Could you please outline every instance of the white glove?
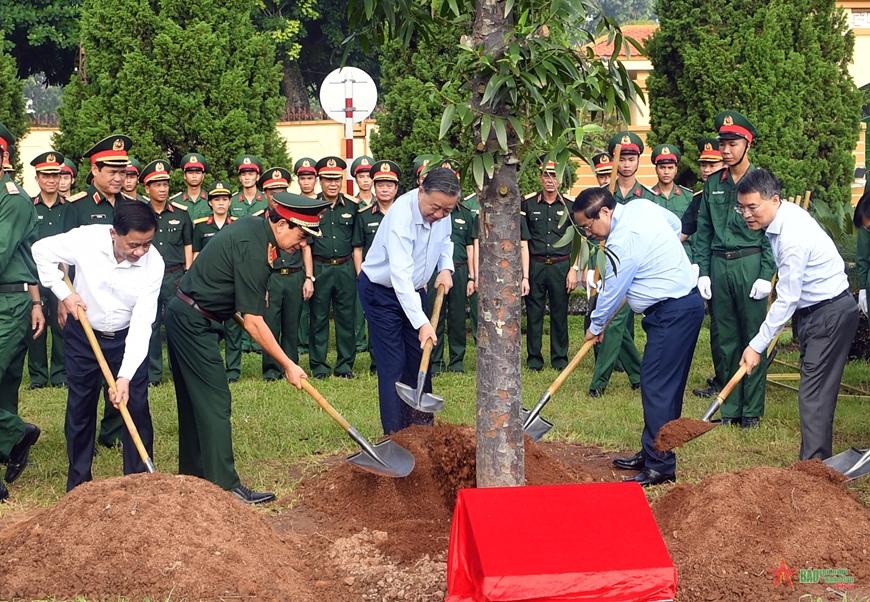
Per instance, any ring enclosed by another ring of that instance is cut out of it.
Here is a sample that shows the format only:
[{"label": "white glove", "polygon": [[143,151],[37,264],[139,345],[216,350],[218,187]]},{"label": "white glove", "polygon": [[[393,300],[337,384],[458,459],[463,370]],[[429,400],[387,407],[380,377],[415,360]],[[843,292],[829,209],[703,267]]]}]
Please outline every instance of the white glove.
[{"label": "white glove", "polygon": [[699,277],[699,268],[698,264],[693,264],[691,265],[692,275],[692,282],[693,284],[697,284]]},{"label": "white glove", "polygon": [[868,315],[867,293],[866,289],[860,289],[858,296],[858,306],[860,311],[867,315]]},{"label": "white glove", "polygon": [[601,280],[595,280],[595,271],[591,269],[587,269],[585,278],[587,289],[599,289],[600,287]]},{"label": "white glove", "polygon": [[711,300],[712,294],[711,279],[707,276],[703,276],[698,278],[697,287],[701,296],[706,300]]},{"label": "white glove", "polygon": [[770,281],[762,279],[757,279],[753,284],[752,288],[749,295],[751,299],[759,300],[768,298],[772,290],[772,286]]}]

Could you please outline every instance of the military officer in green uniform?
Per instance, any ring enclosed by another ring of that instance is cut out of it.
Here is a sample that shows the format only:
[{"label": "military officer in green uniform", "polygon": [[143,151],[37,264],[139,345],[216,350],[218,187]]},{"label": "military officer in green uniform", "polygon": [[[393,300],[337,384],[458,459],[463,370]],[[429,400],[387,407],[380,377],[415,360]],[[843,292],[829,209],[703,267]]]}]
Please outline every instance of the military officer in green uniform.
[{"label": "military officer in green uniform", "polygon": [[309,237],[318,236],[318,214],[327,203],[286,192],[277,192],[268,218],[243,217],[208,243],[180,283],[178,292],[167,308],[166,321],[170,358],[177,399],[179,423],[179,472],[204,478],[233,493],[246,503],[262,503],[274,499],[274,494],[253,491],[242,484],[235,468],[231,426],[231,394],[223,373],[218,344],[221,324],[237,312],[241,314],[245,329],[259,345],[279,363],[287,380],[299,388],[305,372],[285,354],[265,322],[267,286],[279,250],[292,252],[307,244]]},{"label": "military officer in green uniform", "polygon": [[570,258],[573,241],[572,214],[558,188],[556,164],[545,157],[542,161],[540,179],[543,190],[525,197],[521,207],[522,294],[526,297],[527,339],[527,368],[537,371],[543,370],[542,339],[545,308],[549,304],[550,328],[550,363],[554,369],[561,370],[567,365],[568,339],[567,317],[568,313],[568,295],[578,284],[578,273],[571,265]]},{"label": "military officer in green uniform", "polygon": [[230,215],[237,219],[248,215],[261,216],[268,207],[265,197],[257,187],[259,175],[262,171],[262,165],[257,157],[247,154],[239,157],[235,163],[241,189],[234,194],[231,199]]},{"label": "military officer in green uniform", "polygon": [[360,207],[370,206],[374,201],[375,197],[372,190],[373,186],[373,181],[371,175],[371,171],[374,160],[371,156],[361,156],[352,161],[350,172],[355,181],[358,191],[356,198]]},{"label": "military officer in green uniform", "polygon": [[351,242],[356,218],[357,205],[340,191],[346,163],[340,157],[328,156],[319,160],[317,166],[321,192],[318,198],[330,204],[320,217],[320,226],[323,236],[317,238],[311,243],[314,262],[315,289],[310,304],[310,326],[309,359],[312,373],[315,378],[327,378],[330,373],[330,367],[327,363],[327,352],[329,332],[329,313],[332,306],[335,326],[337,361],[332,372],[335,376],[352,379],[355,356],[355,333],[356,275],[353,267]]},{"label": "military officer in green uniform", "polygon": [[157,312],[153,323],[148,355],[148,380],[151,385],[157,385],[162,381],[163,365],[161,327],[166,306],[173,297],[185,270],[189,268],[193,260],[192,237],[192,224],[187,212],[176,208],[173,204],[168,202],[169,194],[170,166],[165,160],[155,160],[146,165],[141,171],[140,178],[148,196],[150,205],[157,217],[158,227],[152,243],[158,250],[164,262],[164,274],[158,299]]},{"label": "military officer in green uniform", "polygon": [[593,155],[592,160],[593,169],[598,185],[602,187],[605,187],[609,185],[612,177],[613,167],[612,157],[609,153],[604,152]]},{"label": "military officer in green uniform", "polygon": [[[48,386],[64,386],[66,382],[66,370],[64,365],[62,329],[58,323],[57,298],[40,284],[39,291],[43,307],[43,313],[51,330],[51,349],[50,368],[47,350],[48,328],[35,339],[29,339],[28,352],[28,367],[31,389]],[[62,154],[55,151],[49,151],[40,154],[30,162],[35,171],[39,194],[32,199],[37,213],[37,229],[36,240],[57,234],[62,232],[62,216],[65,200],[59,191],[59,181],[65,158]]]},{"label": "military officer in green uniform", "polygon": [[[129,162],[128,152],[132,145],[131,138],[117,134],[104,138],[85,152],[84,157],[90,159],[91,169],[89,175],[90,182],[86,190],[69,198],[63,210],[63,231],[67,232],[80,226],[94,224],[109,224],[113,222],[115,205],[120,202],[131,202],[128,198],[121,193],[126,175],[126,168]],[[120,444],[122,431],[124,427],[121,415],[108,399],[108,390],[104,387],[104,411],[97,440],[102,446],[113,447]],[[63,304],[58,305],[59,322],[62,326],[65,322],[66,314]]]},{"label": "military officer in green uniform", "polygon": [[[633,389],[639,388],[640,378],[640,357],[634,342],[634,315],[627,304],[614,315],[606,329],[607,333],[602,342],[596,346],[596,361],[588,393],[592,397],[601,397],[609,383],[613,369],[619,369],[625,372]],[[644,152],[644,142],[633,132],[623,131],[612,136],[608,145],[608,155],[613,156],[617,144],[621,145],[620,157],[616,169],[617,184],[614,193],[617,202],[624,204],[636,198],[643,198],[655,202],[655,194],[648,188],[637,181],[636,174],[639,168],[639,158]],[[589,280],[588,271],[585,280]]]},{"label": "military officer in green uniform", "polygon": [[[310,198],[317,198],[316,188],[317,176],[316,161],[309,157],[302,157],[294,163],[294,172],[301,195]],[[308,354],[309,344],[310,308],[310,299],[304,299],[299,321],[298,338],[298,355]],[[313,281],[309,281],[313,286]]]},{"label": "military officer in green uniform", "polygon": [[78,169],[75,163],[68,158],[64,158],[60,173],[58,185],[58,193],[65,199],[73,195],[72,188],[78,173]]},{"label": "military officer in green uniform", "polygon": [[[4,479],[6,483],[14,482],[27,465],[30,449],[39,437],[40,431],[35,425],[24,422],[18,414],[18,392],[21,381],[27,341],[31,334],[38,336],[44,327],[44,318],[38,292],[35,267],[31,254],[31,245],[35,238],[37,227],[37,212],[30,198],[20,190],[7,174],[0,172],[0,236],[4,242],[0,250],[0,462],[7,465]],[[14,138],[4,125],[0,123],[0,165],[8,163]],[[0,480],[0,500],[6,499],[9,494],[4,482]]]},{"label": "military officer in green uniform", "polygon": [[463,198],[462,205],[470,211],[473,217],[473,231],[475,232],[473,248],[472,270],[470,271],[468,281],[470,285],[467,290],[473,291],[468,299],[471,334],[474,341],[477,344],[478,313],[478,287],[476,278],[479,273],[480,245],[479,236],[480,207],[478,195],[475,191]]},{"label": "military officer in green uniform", "polygon": [[[754,168],[749,159],[749,150],[758,133],[749,119],[737,111],[729,110],[720,113],[714,118],[725,168],[711,175],[705,184],[699,211],[697,229],[693,241],[693,256],[699,267],[698,290],[704,298],[712,302],[711,320],[716,322],[722,365],[718,372],[729,378],[738,370],[742,352],[757,332],[766,315],[768,297],[772,289],[771,281],[776,268],[769,241],[762,230],[750,230],[742,217],[734,209],[737,203],[737,184],[746,173]],[[749,428],[757,428],[764,411],[766,373],[763,357],[761,364],[738,384],[721,407],[722,423]]]},{"label": "military officer in green uniform", "polygon": [[[682,219],[691,202],[692,194],[691,190],[675,183],[678,165],[681,158],[681,151],[677,146],[670,144],[659,144],[653,148],[651,155],[657,177],[657,182],[652,189],[655,196],[655,202]],[[683,240],[683,247],[691,261],[691,245],[687,240]]]},{"label": "military officer in green uniform", "polygon": [[198,153],[187,153],[182,158],[180,164],[185,182],[186,189],[170,197],[170,202],[174,207],[186,211],[191,221],[195,222],[201,218],[211,216],[212,210],[208,203],[207,195],[203,187],[204,175],[208,172],[209,166],[204,156]]},{"label": "military officer in green uniform", "polygon": [[[373,164],[371,175],[375,192],[375,201],[368,206],[360,207],[357,212],[352,240],[354,268],[358,277],[362,264],[383,218],[386,214],[398,195],[399,185],[401,174],[398,164],[388,160],[380,160]],[[368,344],[367,349],[371,358],[370,373],[376,373],[376,364]]]},{"label": "military officer in green uniform", "polygon": [[[278,256],[272,264],[272,272],[268,286],[268,305],[264,316],[267,324],[286,355],[298,364],[298,331],[303,299],[309,299],[313,293],[313,266],[310,247],[306,247],[292,252],[279,251]],[[278,192],[286,192],[292,176],[288,170],[280,167],[265,170],[259,181],[259,185],[266,197],[269,207],[265,215],[270,215],[274,208],[274,194]],[[262,367],[263,378],[267,381],[281,380],[283,374],[280,366],[269,354],[263,354]]]},{"label": "military officer in green uniform", "polygon": [[414,171],[418,187],[420,185],[425,177],[430,161],[429,159],[424,158],[424,156],[419,155],[414,158],[413,165]]},{"label": "military officer in green uniform", "polygon": [[126,169],[124,183],[121,191],[124,196],[132,200],[137,200],[144,203],[148,203],[149,199],[139,193],[138,185],[140,176],[142,169],[142,164],[136,159],[130,156],[129,163]]}]

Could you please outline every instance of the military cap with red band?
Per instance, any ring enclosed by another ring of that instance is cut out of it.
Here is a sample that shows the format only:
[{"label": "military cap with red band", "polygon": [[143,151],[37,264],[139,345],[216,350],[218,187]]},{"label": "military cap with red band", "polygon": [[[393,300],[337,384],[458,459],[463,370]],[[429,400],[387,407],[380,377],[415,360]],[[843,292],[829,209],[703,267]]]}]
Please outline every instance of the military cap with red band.
[{"label": "military cap with red band", "polygon": [[698,142],[699,162],[720,162],[723,160],[718,141],[712,138],[706,138]]},{"label": "military cap with red band", "polygon": [[343,177],[347,165],[345,161],[339,157],[333,156],[328,156],[319,160],[316,165],[318,177],[337,179]]},{"label": "military cap with red band", "polygon": [[258,173],[262,173],[262,166],[259,160],[256,156],[247,154],[239,157],[235,160],[235,165],[237,172],[248,171],[255,171]]},{"label": "military cap with red band", "polygon": [[670,144],[659,144],[653,148],[652,155],[652,160],[653,164],[672,163],[678,163],[681,157],[681,152],[679,148]]},{"label": "military cap with red band", "polygon": [[319,228],[320,214],[330,203],[321,199],[315,199],[284,191],[278,191],[273,196],[273,205],[271,209],[276,215],[298,226],[312,236],[319,237],[321,233]]},{"label": "military cap with red band", "polygon": [[3,152],[11,154],[14,147],[15,139],[11,132],[0,122],[0,148]]},{"label": "military cap with red band", "polygon": [[33,166],[36,173],[49,174],[60,174],[64,164],[64,156],[56,151],[47,151],[36,156],[29,164]]},{"label": "military cap with red band", "polygon": [[635,154],[639,155],[643,154],[644,148],[644,144],[641,138],[634,132],[623,131],[616,134],[610,138],[608,146],[608,152],[613,155],[617,144],[621,145],[621,155]]},{"label": "military cap with red band", "polygon": [[129,163],[129,157],[128,153],[134,144],[128,136],[117,134],[107,137],[97,143],[84,153],[84,157],[89,158],[92,164],[102,163],[109,166],[122,167],[126,167]]},{"label": "military cap with red band", "polygon": [[77,177],[78,168],[74,162],[68,158],[64,158],[63,163],[61,167],[60,174],[69,174],[73,179]]},{"label": "military cap with red band", "polygon": [[754,124],[745,116],[738,112],[733,110],[727,110],[718,114],[714,119],[715,127],[718,133],[718,140],[725,140],[742,138],[750,142],[758,135],[758,131]]},{"label": "military cap with red band", "polygon": [[296,161],[294,165],[294,172],[297,176],[306,175],[317,175],[316,161],[312,158],[308,157],[303,157]]},{"label": "military cap with red band", "polygon": [[398,164],[392,161],[386,160],[376,161],[372,167],[371,174],[372,180],[376,182],[381,181],[387,181],[398,182],[401,174],[400,169]]},{"label": "military cap with red band", "polygon": [[200,170],[204,172],[208,172],[208,163],[203,155],[196,153],[186,153],[181,160],[181,167],[182,171],[195,170]]},{"label": "military cap with red band", "polygon": [[165,160],[158,159],[150,162],[142,169],[139,179],[143,184],[147,185],[155,182],[166,181],[170,181],[169,163]]},{"label": "military cap with red band", "polygon": [[354,160],[351,165],[350,172],[353,177],[355,177],[361,173],[370,173],[372,169],[372,166],[375,162],[373,158],[369,156],[361,156]]},{"label": "military cap with red band", "polygon": [[289,185],[290,181],[292,177],[288,169],[280,167],[266,169],[263,174],[258,180],[258,184],[261,189],[286,189]]},{"label": "military cap with red band", "polygon": [[598,153],[592,157],[592,161],[594,172],[597,174],[605,174],[612,173],[613,168],[612,157],[607,153]]}]

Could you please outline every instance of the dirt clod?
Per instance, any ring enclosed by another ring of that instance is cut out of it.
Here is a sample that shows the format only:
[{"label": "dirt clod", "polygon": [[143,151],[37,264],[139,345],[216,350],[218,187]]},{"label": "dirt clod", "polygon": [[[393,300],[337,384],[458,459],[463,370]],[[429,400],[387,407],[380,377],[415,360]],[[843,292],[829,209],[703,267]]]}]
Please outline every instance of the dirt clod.
[{"label": "dirt clod", "polygon": [[658,451],[665,452],[678,448],[693,439],[713,429],[716,424],[700,420],[683,417],[667,422],[660,430],[655,439],[654,445]]}]

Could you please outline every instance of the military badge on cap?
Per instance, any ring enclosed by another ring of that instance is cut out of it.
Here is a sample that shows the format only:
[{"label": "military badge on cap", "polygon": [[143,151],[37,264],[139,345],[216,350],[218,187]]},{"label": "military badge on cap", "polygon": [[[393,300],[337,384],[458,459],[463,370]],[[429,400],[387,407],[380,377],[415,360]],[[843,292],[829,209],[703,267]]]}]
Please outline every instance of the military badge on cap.
[{"label": "military badge on cap", "polygon": [[592,161],[594,172],[597,174],[607,174],[612,173],[613,167],[612,160],[609,154],[605,153],[598,153],[592,157]]},{"label": "military badge on cap", "polygon": [[538,160],[542,173],[556,175],[557,171],[557,166],[556,162],[548,158],[546,154],[542,154]]},{"label": "military badge on cap", "polygon": [[89,158],[92,164],[104,164],[109,166],[122,167],[126,167],[129,163],[128,151],[132,148],[133,144],[131,139],[124,135],[113,135],[105,138],[93,146],[84,153],[84,157]]},{"label": "military badge on cap", "polygon": [[294,172],[297,176],[310,174],[311,175],[317,175],[317,170],[315,166],[316,162],[314,159],[307,157],[303,157],[296,161],[294,165]]},{"label": "military badge on cap", "polygon": [[54,151],[49,151],[38,155],[29,163],[33,166],[36,173],[49,174],[61,174],[65,159],[63,155]]},{"label": "military badge on cap", "polygon": [[261,189],[282,189],[286,190],[292,177],[288,169],[277,167],[265,170],[265,172],[258,181],[258,184]]},{"label": "military badge on cap", "polygon": [[208,172],[208,164],[204,156],[198,153],[186,153],[181,160],[181,167],[182,171],[197,171]]},{"label": "military badge on cap", "polygon": [[280,217],[298,226],[311,236],[317,237],[321,236],[319,225],[319,214],[331,203],[320,199],[314,199],[284,191],[274,193],[273,199],[274,203],[272,210]]},{"label": "military badge on cap", "polygon": [[159,159],[149,162],[142,170],[138,180],[147,186],[152,183],[170,180],[170,171],[167,169],[168,165],[164,160]]},{"label": "military badge on cap", "polygon": [[369,156],[361,156],[354,160],[351,165],[350,171],[352,176],[356,177],[358,174],[371,172],[373,162],[375,162],[373,158]]},{"label": "military badge on cap", "polygon": [[621,155],[627,155],[635,154],[639,155],[643,153],[644,149],[644,143],[638,135],[632,132],[624,131],[616,134],[610,138],[608,146],[608,151],[611,156],[613,155],[617,144],[621,145]]},{"label": "military badge on cap", "polygon": [[246,154],[237,158],[235,165],[237,172],[240,173],[244,171],[254,171],[258,173],[262,173],[262,166],[258,158],[253,155]]},{"label": "military badge on cap", "polygon": [[376,182],[381,181],[389,181],[398,183],[400,176],[400,169],[397,163],[387,160],[382,160],[375,163],[372,168],[372,180]]},{"label": "military badge on cap", "polygon": [[654,165],[670,163],[678,163],[681,157],[681,153],[680,149],[673,145],[663,144],[659,144],[653,148],[652,155],[652,161]]},{"label": "military badge on cap", "polygon": [[430,160],[422,156],[416,156],[413,162],[414,170],[415,174],[419,176],[422,171],[428,167]]},{"label": "military badge on cap", "polygon": [[711,138],[701,139],[698,144],[699,156],[699,162],[720,162],[723,160],[719,147],[718,140]]},{"label": "military badge on cap", "polygon": [[319,160],[316,165],[318,177],[330,179],[339,179],[343,177],[347,164],[343,159],[335,156],[327,156]]},{"label": "military badge on cap", "polygon": [[720,113],[714,118],[714,122],[718,135],[719,140],[737,139],[742,138],[750,142],[758,136],[758,131],[754,124],[744,115],[734,110],[728,110]]}]

